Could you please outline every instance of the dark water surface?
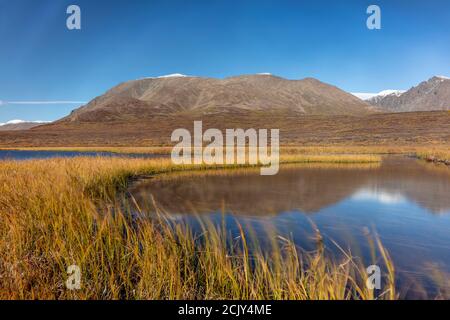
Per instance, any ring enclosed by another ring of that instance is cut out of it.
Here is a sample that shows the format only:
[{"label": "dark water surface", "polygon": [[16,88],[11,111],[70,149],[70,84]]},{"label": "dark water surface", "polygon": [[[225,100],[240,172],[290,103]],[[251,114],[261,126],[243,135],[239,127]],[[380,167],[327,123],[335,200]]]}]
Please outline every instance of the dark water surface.
[{"label": "dark water surface", "polygon": [[171,213],[174,218],[186,221],[195,229],[198,221],[194,214],[209,218],[218,223],[223,219],[223,211],[230,232],[238,235],[236,220],[261,234],[268,224],[276,228],[279,234],[291,236],[298,245],[309,250],[314,249],[317,243],[311,239],[314,232],[311,222],[316,225],[324,237],[326,246],[332,253],[339,251],[330,239],[335,241],[345,249],[349,248],[354,256],[360,257],[366,265],[372,264],[367,234],[376,232],[394,260],[398,274],[398,280],[406,297],[422,297],[422,291],[431,296],[435,294],[434,269],[450,273],[450,168],[424,163],[409,158],[393,157],[385,159],[381,165],[342,166],[285,166],[274,176],[260,176],[258,170],[242,170],[168,175],[138,182],[130,190],[140,207],[149,212],[154,212],[152,195],[158,206]]},{"label": "dark water surface", "polygon": [[95,157],[99,156],[106,157],[119,157],[142,158],[151,158],[166,157],[166,155],[150,154],[132,154],[134,153],[127,154],[107,152],[95,152],[73,151],[43,151],[21,150],[0,150],[0,160],[22,160],[35,159],[62,158],[68,158],[84,156],[89,157]]}]

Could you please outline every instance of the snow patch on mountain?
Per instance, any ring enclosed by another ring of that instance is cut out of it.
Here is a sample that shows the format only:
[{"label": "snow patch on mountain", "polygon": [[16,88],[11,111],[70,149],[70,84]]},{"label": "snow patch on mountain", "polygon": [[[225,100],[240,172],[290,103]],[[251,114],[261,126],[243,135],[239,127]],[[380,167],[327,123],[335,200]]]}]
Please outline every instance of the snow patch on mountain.
[{"label": "snow patch on mountain", "polygon": [[178,73],[174,73],[174,74],[163,75],[156,78],[170,78],[185,77],[189,77],[186,75]]},{"label": "snow patch on mountain", "polygon": [[191,77],[195,77],[195,76],[180,74],[182,73],[173,73],[175,74],[170,74],[153,77],[146,77],[138,79],[137,80],[152,79],[156,79],[173,78],[182,78]]},{"label": "snow patch on mountain", "polygon": [[13,124],[30,123],[48,123],[51,121],[38,121],[40,120],[34,121],[28,121],[17,119],[13,119],[15,120],[11,120],[4,123],[0,123],[0,126],[10,125]]},{"label": "snow patch on mountain", "polygon": [[367,93],[355,92],[351,92],[351,94],[357,97],[362,100],[367,100],[377,95],[376,93]]},{"label": "snow patch on mountain", "polygon": [[405,90],[394,90],[390,89],[388,90],[384,90],[378,93],[376,96],[381,97],[387,97],[385,96],[392,95],[399,96],[405,92]]}]

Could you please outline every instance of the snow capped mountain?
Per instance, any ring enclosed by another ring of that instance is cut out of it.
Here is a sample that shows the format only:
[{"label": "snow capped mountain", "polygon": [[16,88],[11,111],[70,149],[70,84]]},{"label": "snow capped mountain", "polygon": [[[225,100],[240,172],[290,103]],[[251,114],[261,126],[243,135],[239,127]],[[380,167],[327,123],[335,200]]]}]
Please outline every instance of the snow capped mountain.
[{"label": "snow capped mountain", "polygon": [[156,79],[173,78],[183,78],[190,77],[194,77],[196,76],[187,75],[179,73],[173,73],[175,74],[170,74],[153,77],[146,77],[138,79],[137,80],[152,79]]},{"label": "snow capped mountain", "polygon": [[407,91],[405,90],[394,90],[388,89],[390,90],[384,90],[378,93],[377,96],[384,97],[390,95],[392,95],[399,96],[405,92]]},{"label": "snow capped mountain", "polygon": [[49,121],[28,121],[17,119],[13,119],[15,120],[11,120],[4,123],[0,123],[0,126],[8,125],[13,124],[31,123],[49,123]]},{"label": "snow capped mountain", "polygon": [[23,120],[16,119],[12,120],[11,120],[4,123],[0,123],[0,131],[4,131],[25,130],[33,128],[42,124],[49,123],[49,121],[27,121]]},{"label": "snow capped mountain", "polygon": [[390,89],[388,90],[384,90],[380,92],[374,96],[365,100],[372,104],[375,104],[384,99],[387,97],[399,97],[404,93],[407,91],[403,90],[394,90]]},{"label": "snow capped mountain", "polygon": [[386,111],[395,112],[429,111],[436,110],[450,110],[450,78],[443,76],[433,76],[433,77],[406,91],[392,90],[385,90],[374,96],[365,100],[375,106],[380,107]]},{"label": "snow capped mountain", "polygon": [[6,123],[0,123],[0,126],[3,126],[9,124],[16,124],[26,122],[22,120],[9,120],[11,121],[7,121]]},{"label": "snow capped mountain", "polygon": [[163,75],[156,78],[172,78],[185,77],[189,77],[186,75],[178,73],[174,73],[174,74]]}]

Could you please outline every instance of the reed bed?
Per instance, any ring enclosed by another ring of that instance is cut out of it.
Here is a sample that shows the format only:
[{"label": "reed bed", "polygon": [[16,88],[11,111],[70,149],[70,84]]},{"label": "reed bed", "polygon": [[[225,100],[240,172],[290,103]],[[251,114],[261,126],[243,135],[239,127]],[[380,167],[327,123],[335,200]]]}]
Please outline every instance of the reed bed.
[{"label": "reed bed", "polygon": [[418,152],[417,151],[416,156],[420,159],[421,159],[432,162],[439,162],[444,163],[448,165],[450,165],[450,153],[449,149],[445,150],[430,150]]},{"label": "reed bed", "polygon": [[[175,166],[167,159],[81,158],[22,161],[0,161],[0,298],[5,299],[376,299],[397,299],[394,276],[395,270],[388,253],[379,241],[374,239],[380,255],[378,262],[385,266],[384,288],[379,291],[370,290],[366,285],[367,275],[360,261],[344,250],[342,259],[328,257],[317,234],[317,250],[308,253],[295,246],[292,240],[277,236],[276,232],[268,232],[267,237],[273,241],[268,251],[262,249],[243,229],[237,239],[230,236],[223,225],[217,226],[204,220],[202,233],[195,233],[184,223],[175,223],[162,211],[156,216],[149,216],[144,213],[132,214],[121,195],[132,177],[187,170],[209,169],[215,166]],[[69,265],[78,265],[81,269],[81,290],[68,290],[65,285]]]}]

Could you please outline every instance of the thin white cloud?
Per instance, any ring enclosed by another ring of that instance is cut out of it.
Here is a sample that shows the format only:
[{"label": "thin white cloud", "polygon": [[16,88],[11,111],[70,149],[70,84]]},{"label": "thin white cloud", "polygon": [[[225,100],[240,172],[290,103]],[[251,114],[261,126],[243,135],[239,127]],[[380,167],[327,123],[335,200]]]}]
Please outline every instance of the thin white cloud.
[{"label": "thin white cloud", "polygon": [[35,101],[0,101],[0,105],[38,105],[59,104],[84,104],[87,102],[85,101],[62,100],[50,100],[52,101],[38,100],[39,101],[33,100]]},{"label": "thin white cloud", "polygon": [[351,92],[351,94],[363,100],[367,100],[377,95],[377,93],[363,93],[355,92]]}]

